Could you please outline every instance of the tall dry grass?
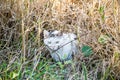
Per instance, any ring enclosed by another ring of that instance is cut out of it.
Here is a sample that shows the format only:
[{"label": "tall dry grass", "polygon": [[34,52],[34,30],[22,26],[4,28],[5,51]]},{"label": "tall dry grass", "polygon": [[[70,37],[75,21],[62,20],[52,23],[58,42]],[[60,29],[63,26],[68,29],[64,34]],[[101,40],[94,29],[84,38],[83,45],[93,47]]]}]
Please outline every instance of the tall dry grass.
[{"label": "tall dry grass", "polygon": [[[69,70],[67,76],[66,74],[67,79],[75,79],[75,77],[79,78],[80,79],[84,79],[83,77],[84,75],[81,70],[82,66],[82,63],[86,63],[85,64],[87,68],[87,75],[88,79],[90,78],[94,80],[100,79],[104,80],[108,79],[109,80],[114,78],[116,80],[116,79],[120,79],[120,29],[120,2],[116,0],[95,0],[97,1],[91,0],[66,0],[62,1],[58,0],[32,0],[28,1],[24,0],[0,0],[0,59],[1,59],[0,63],[7,62],[8,66],[8,70],[14,70],[15,68],[13,69],[11,68],[13,63],[16,61],[23,65],[20,66],[20,71],[22,74],[24,79],[25,75],[24,68],[25,66],[29,66],[29,64],[33,64],[33,69],[32,73],[37,69],[37,65],[42,60],[38,58],[40,57],[46,53],[43,43],[43,36],[42,32],[44,29],[51,30],[56,30],[54,29],[60,30],[64,32],[71,32],[76,33],[79,39],[79,40],[80,49],[82,45],[88,45],[92,47],[94,51],[93,55],[89,57],[83,57],[80,52],[75,58],[73,68],[71,66],[67,69]],[[108,42],[105,44],[101,44],[98,40],[101,35],[108,35],[110,36]],[[49,58],[48,56],[45,57]]]}]

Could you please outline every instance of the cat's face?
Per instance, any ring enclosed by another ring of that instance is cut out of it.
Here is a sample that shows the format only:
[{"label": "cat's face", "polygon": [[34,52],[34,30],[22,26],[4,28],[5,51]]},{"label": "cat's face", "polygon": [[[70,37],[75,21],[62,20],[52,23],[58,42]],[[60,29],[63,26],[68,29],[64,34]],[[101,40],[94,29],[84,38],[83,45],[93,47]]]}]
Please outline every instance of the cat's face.
[{"label": "cat's face", "polygon": [[49,48],[53,50],[57,50],[61,45],[62,43],[63,45],[63,39],[62,34],[58,31],[49,32],[45,30],[44,31],[44,44]]}]

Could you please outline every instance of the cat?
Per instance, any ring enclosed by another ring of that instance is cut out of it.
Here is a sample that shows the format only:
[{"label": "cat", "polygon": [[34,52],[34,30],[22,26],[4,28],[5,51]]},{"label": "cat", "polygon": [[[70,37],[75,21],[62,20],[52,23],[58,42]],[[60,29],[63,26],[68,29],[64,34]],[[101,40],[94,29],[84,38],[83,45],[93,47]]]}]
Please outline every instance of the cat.
[{"label": "cat", "polygon": [[77,48],[78,42],[77,38],[76,40],[77,36],[75,34],[71,33],[61,33],[61,32],[56,30],[54,31],[50,31],[50,32],[46,30],[43,31],[44,37],[44,43],[46,46],[46,47],[49,51],[52,57],[55,61],[64,61],[71,60],[72,59],[72,55],[76,54],[78,51],[78,46]]}]

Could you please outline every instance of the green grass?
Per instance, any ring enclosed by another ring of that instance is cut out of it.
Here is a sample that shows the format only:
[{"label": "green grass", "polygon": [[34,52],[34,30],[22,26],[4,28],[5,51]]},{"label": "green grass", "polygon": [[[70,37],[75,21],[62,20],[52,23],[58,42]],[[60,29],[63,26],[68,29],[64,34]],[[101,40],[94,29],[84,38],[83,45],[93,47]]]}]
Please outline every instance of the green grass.
[{"label": "green grass", "polygon": [[[21,80],[25,78],[31,80],[63,80],[65,76],[63,75],[67,73],[65,69],[66,68],[61,68],[60,65],[59,65],[55,63],[51,63],[51,60],[46,60],[44,57],[37,65],[35,69],[34,70],[34,65],[30,63],[33,63],[31,62],[30,62],[24,65],[25,64],[20,64],[20,62],[16,62],[12,63],[13,64],[9,67],[8,68],[8,63],[2,63],[0,66],[1,73],[0,76],[2,80]],[[62,63],[61,65],[63,65]]]}]

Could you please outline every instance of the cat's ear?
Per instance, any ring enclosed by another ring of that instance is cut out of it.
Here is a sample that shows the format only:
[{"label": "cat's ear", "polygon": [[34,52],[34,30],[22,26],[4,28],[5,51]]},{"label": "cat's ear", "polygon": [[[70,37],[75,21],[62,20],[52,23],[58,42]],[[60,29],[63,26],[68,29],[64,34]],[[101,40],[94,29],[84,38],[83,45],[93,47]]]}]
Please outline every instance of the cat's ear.
[{"label": "cat's ear", "polygon": [[62,36],[62,32],[60,31],[54,30],[52,33],[53,35],[58,36]]},{"label": "cat's ear", "polygon": [[62,36],[63,34],[60,30],[57,35],[58,36]]},{"label": "cat's ear", "polygon": [[49,32],[46,30],[43,31],[44,35],[44,38],[48,38],[49,36]]}]

